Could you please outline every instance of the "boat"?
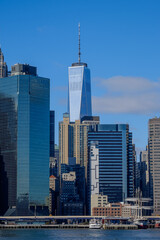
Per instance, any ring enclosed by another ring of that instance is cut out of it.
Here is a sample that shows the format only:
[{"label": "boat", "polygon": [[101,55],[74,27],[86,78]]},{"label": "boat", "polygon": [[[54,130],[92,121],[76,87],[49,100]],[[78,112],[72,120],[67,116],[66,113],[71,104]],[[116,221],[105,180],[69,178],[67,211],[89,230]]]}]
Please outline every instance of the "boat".
[{"label": "boat", "polygon": [[155,224],[155,228],[160,228],[160,221],[156,221]]},{"label": "boat", "polygon": [[136,219],[133,221],[133,225],[134,224],[138,226],[138,229],[145,229],[149,226],[147,226],[147,222],[144,220]]},{"label": "boat", "polygon": [[96,219],[91,219],[93,220],[90,220],[89,224],[89,228],[92,229],[101,229],[102,228],[102,224],[100,220]]}]

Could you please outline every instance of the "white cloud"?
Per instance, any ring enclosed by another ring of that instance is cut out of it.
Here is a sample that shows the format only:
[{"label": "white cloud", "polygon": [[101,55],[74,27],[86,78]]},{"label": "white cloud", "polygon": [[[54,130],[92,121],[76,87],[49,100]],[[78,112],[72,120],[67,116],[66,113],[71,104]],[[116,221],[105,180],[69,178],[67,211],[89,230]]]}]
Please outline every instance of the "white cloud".
[{"label": "white cloud", "polygon": [[107,79],[100,79],[98,80],[100,84],[99,87],[101,87],[105,93],[104,95],[99,97],[95,96],[92,98],[93,104],[93,108],[94,112],[101,113],[124,113],[147,114],[154,113],[160,110],[160,81],[154,82],[148,79],[137,77],[131,77],[117,76]]}]

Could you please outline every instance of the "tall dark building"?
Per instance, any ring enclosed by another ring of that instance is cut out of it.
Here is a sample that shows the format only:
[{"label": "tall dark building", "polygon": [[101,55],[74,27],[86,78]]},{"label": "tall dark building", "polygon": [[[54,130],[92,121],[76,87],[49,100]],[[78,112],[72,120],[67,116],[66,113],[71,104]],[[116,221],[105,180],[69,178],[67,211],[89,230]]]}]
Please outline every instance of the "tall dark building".
[{"label": "tall dark building", "polygon": [[140,188],[142,195],[142,197],[149,197],[149,170],[148,153],[148,149],[147,147],[145,151],[141,151],[140,154]]},{"label": "tall dark building", "polygon": [[0,78],[0,149],[1,161],[0,166],[7,179],[6,179],[5,183],[8,189],[6,202],[8,203],[8,210],[6,214],[11,215],[31,215],[36,209],[37,214],[46,214],[48,206],[49,188],[49,114],[50,84],[49,79],[36,76],[36,68],[28,65],[16,64],[12,68],[11,77]]},{"label": "tall dark building", "polygon": [[80,166],[79,164],[74,164],[73,162],[69,165],[65,164],[61,164],[61,180],[60,199],[60,214],[63,215],[83,215],[85,210],[84,208],[85,206],[85,168]]},{"label": "tall dark building", "polygon": [[0,216],[4,215],[8,208],[8,183],[7,174],[5,170],[4,165],[3,157],[0,154]]},{"label": "tall dark building", "polygon": [[92,194],[100,194],[107,195],[109,203],[116,202],[120,202],[124,201],[128,197],[133,197],[133,164],[132,141],[132,134],[129,130],[129,126],[126,124],[102,124],[97,126],[97,131],[92,131],[88,132],[88,145],[90,150],[89,165],[89,179],[88,181],[89,189],[88,191],[91,197]]},{"label": "tall dark building", "polygon": [[50,157],[55,157],[54,149],[55,141],[55,111],[51,110],[50,113]]}]

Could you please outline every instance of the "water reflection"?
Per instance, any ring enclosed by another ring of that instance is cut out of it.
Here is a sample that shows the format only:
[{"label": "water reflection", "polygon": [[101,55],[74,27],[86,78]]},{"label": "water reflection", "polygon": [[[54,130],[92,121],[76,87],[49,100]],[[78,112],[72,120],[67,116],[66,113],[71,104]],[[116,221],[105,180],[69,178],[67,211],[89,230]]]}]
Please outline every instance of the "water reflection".
[{"label": "water reflection", "polygon": [[118,240],[141,240],[143,239],[148,240],[152,239],[153,240],[159,240],[160,238],[160,229],[138,230],[95,230],[85,229],[81,230],[77,229],[50,229],[46,230],[40,229],[32,229],[28,230],[26,229],[22,230],[20,229],[18,230],[0,230],[0,240],[6,240],[10,239],[15,240],[22,240],[20,239],[27,240],[33,240],[37,239],[40,240],[55,240],[70,239],[83,240],[87,239],[87,240],[91,239]]}]

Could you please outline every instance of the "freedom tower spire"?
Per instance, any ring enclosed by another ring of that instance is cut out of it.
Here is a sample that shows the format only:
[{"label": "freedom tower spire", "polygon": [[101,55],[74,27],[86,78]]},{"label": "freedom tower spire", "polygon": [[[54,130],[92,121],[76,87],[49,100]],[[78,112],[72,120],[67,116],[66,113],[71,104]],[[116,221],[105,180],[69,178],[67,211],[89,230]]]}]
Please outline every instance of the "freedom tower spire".
[{"label": "freedom tower spire", "polygon": [[68,109],[70,118],[70,122],[75,122],[75,120],[81,120],[82,117],[87,116],[92,116],[91,92],[90,69],[86,66],[88,64],[81,62],[80,41],[80,23],[78,26],[78,38],[79,36],[78,43],[79,48],[78,55],[78,62],[74,63],[73,63],[71,67],[69,67],[69,89],[68,94],[69,92],[68,99]]},{"label": "freedom tower spire", "polygon": [[80,48],[80,22],[78,26],[79,28],[79,50],[78,54],[79,58],[78,56],[78,62],[80,63],[81,62],[80,55],[81,55]]}]

